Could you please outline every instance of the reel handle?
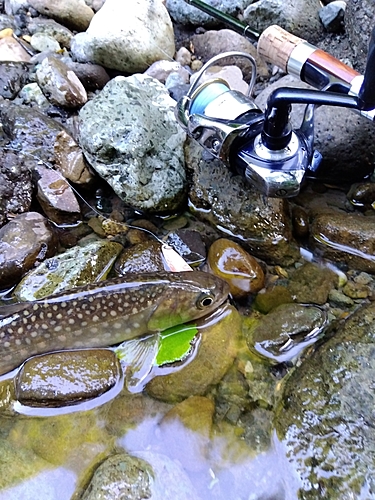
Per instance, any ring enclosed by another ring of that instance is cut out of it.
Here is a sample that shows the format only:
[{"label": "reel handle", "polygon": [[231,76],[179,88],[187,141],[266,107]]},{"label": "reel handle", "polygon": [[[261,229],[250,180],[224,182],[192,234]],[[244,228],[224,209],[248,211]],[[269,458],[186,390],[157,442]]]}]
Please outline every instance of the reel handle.
[{"label": "reel handle", "polygon": [[375,108],[375,28],[374,28],[371,36],[369,44],[369,48],[366,67],[363,82],[359,92],[359,97],[363,103],[362,109],[366,110],[370,110]]}]

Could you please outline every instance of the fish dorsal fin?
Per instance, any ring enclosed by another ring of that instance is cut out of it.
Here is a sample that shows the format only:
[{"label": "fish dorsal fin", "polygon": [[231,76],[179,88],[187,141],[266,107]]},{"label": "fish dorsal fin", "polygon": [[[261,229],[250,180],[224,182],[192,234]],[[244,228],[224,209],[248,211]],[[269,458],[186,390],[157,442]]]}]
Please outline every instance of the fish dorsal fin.
[{"label": "fish dorsal fin", "polygon": [[18,303],[12,303],[0,306],[0,318],[3,318],[23,311],[30,307],[33,304],[29,302],[20,302]]}]

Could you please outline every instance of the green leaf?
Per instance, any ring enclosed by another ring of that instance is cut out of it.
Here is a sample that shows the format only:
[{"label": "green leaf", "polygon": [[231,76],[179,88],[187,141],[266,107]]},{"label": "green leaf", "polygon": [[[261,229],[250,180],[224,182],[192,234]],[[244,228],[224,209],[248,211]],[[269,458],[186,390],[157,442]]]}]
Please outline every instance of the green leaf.
[{"label": "green leaf", "polygon": [[183,360],[189,353],[191,349],[191,343],[198,332],[196,325],[179,325],[160,332],[159,347],[155,362],[156,366],[160,366],[165,364]]}]

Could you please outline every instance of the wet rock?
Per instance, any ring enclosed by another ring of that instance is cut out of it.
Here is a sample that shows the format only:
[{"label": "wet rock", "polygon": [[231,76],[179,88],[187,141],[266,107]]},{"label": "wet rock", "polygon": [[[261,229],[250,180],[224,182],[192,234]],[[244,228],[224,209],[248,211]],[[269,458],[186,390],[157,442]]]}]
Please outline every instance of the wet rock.
[{"label": "wet rock", "polygon": [[2,148],[0,152],[0,227],[8,221],[13,216],[20,213],[26,212],[31,207],[33,185],[32,185],[31,172],[16,152]]},{"label": "wet rock", "polygon": [[270,263],[287,265],[298,258],[298,252],[292,237],[288,206],[285,200],[265,197],[248,184],[240,177],[234,174],[218,160],[201,160],[202,148],[190,140],[185,150],[187,165],[192,171],[192,183],[190,191],[191,208],[199,219],[209,222],[224,233],[240,240],[243,247],[253,255]]},{"label": "wet rock", "polygon": [[56,169],[67,179],[76,184],[86,185],[94,179],[94,175],[88,165],[83,155],[82,151],[74,139],[65,131],[62,131],[57,134],[54,146],[54,156]]},{"label": "wet rock", "polygon": [[34,357],[26,361],[17,375],[15,383],[16,388],[15,397],[22,404],[33,407],[60,407],[75,404],[101,396],[114,387],[118,382],[121,376],[121,369],[120,364],[114,352],[106,349],[61,351]]},{"label": "wet rock", "polygon": [[[247,53],[253,56],[256,60],[258,77],[267,78],[269,74],[268,68],[264,61],[259,57],[255,48],[246,38],[229,29],[223,29],[216,31],[207,31],[202,34],[196,34],[192,36],[191,40],[194,47],[194,53],[204,62],[221,53],[234,50]],[[234,65],[241,69],[246,81],[250,80],[252,69],[252,65],[247,59],[238,57],[224,58],[223,61],[216,64],[221,65]]]},{"label": "wet rock", "polygon": [[175,402],[180,401],[190,396],[204,395],[209,388],[217,384],[232,364],[237,352],[237,337],[241,328],[241,319],[237,311],[229,305],[228,314],[215,324],[203,330],[201,339],[197,353],[193,360],[182,369],[172,374],[156,377],[147,384],[146,390],[149,395],[160,400],[170,402]]},{"label": "wet rock", "polygon": [[162,256],[160,243],[153,241],[147,241],[130,247],[124,250],[116,262],[115,267],[116,273],[119,275],[124,275],[129,272],[141,273],[150,272],[164,271],[165,269]]},{"label": "wet rock", "polygon": [[0,229],[0,287],[9,287],[14,284],[29,270],[37,263],[54,254],[56,250],[56,236],[52,230],[47,220],[40,214],[33,212],[29,212],[17,216],[10,222]]},{"label": "wet rock", "polygon": [[318,12],[321,7],[319,0],[258,0],[247,7],[244,12],[244,20],[251,26],[256,26],[257,30],[261,33],[268,27],[275,24],[281,27],[295,35],[307,40],[311,43],[316,42],[323,38],[323,28],[319,18]]},{"label": "wet rock", "polygon": [[364,183],[356,184],[352,185],[347,195],[348,198],[351,204],[358,208],[366,209],[375,208],[375,184],[368,182]]},{"label": "wet rock", "polygon": [[366,66],[369,43],[372,30],[374,26],[375,6],[372,0],[348,0],[345,15],[345,28],[349,38],[354,57],[353,58],[356,70],[363,74]]},{"label": "wet rock", "polygon": [[133,1],[131,10],[122,0],[107,0],[103,6],[95,15],[86,33],[80,33],[73,38],[71,46],[72,53],[78,62],[92,62],[102,65],[107,68],[111,68],[130,73],[141,72],[145,70],[155,61],[168,57],[173,58],[175,50],[173,27],[167,11],[161,1],[155,0],[148,2],[140,0]]},{"label": "wet rock", "polygon": [[46,98],[37,83],[29,83],[22,88],[18,96],[22,103],[23,104],[27,104],[36,105],[41,110],[46,110],[50,105],[49,101]]},{"label": "wet rock", "polygon": [[9,36],[4,38],[0,39],[0,61],[23,62],[27,63],[30,61],[31,57],[25,49],[12,37]]},{"label": "wet rock", "polygon": [[296,302],[305,303],[312,303],[320,305],[323,305],[327,300],[329,292],[339,284],[339,276],[326,267],[321,267],[312,263],[305,263],[294,271],[290,278],[288,285],[288,290]]},{"label": "wet rock", "polygon": [[[186,25],[211,25],[218,24],[218,21],[200,10],[189,5],[183,0],[167,0],[166,3],[167,8],[172,18],[178,23]],[[216,3],[209,2],[225,13],[236,16],[237,12],[243,10],[248,4],[250,0],[237,0],[235,4],[229,0],[222,0],[219,7]]]},{"label": "wet rock", "polygon": [[96,470],[84,494],[82,495],[81,500],[93,500],[104,499],[109,500],[117,498],[122,498],[130,500],[135,500],[143,498],[151,498],[152,494],[152,485],[154,478],[154,474],[150,465],[144,460],[124,453],[109,456]]},{"label": "wet rock", "polygon": [[330,3],[319,10],[319,16],[325,29],[330,32],[338,32],[342,30],[344,23],[343,24],[346,5],[346,1],[337,0]]},{"label": "wet rock", "polygon": [[199,232],[195,230],[185,229],[177,229],[176,231],[169,234],[167,239],[167,243],[174,248],[179,255],[181,255],[188,264],[193,266],[198,265],[204,262],[207,254],[205,245]]},{"label": "wet rock", "polygon": [[65,26],[76,31],[83,31],[87,29],[94,15],[93,10],[87,6],[84,0],[65,0],[63,3],[58,0],[28,0],[29,5],[35,9],[41,14],[45,16],[53,19]]},{"label": "wet rock", "polygon": [[[326,106],[322,106],[315,111],[314,125],[314,147],[324,156],[316,175],[318,179],[335,184],[357,182],[372,173],[375,159],[375,144],[373,140],[373,125],[369,120],[357,115],[349,109]],[[261,109],[265,109],[267,100],[272,91],[280,87],[312,88],[293,77],[288,75],[269,86],[257,96],[256,103]],[[293,105],[291,116],[291,123],[294,128],[299,128],[302,121],[305,106],[299,105]]]},{"label": "wet rock", "polygon": [[319,335],[327,323],[326,313],[321,309],[317,307],[298,304],[284,304],[277,307],[265,316],[258,320],[255,320],[253,325],[247,332],[246,340],[250,349],[255,351],[259,354],[278,363],[292,360]]},{"label": "wet rock", "polygon": [[17,105],[4,100],[0,107],[0,114],[4,130],[11,138],[13,148],[17,150],[19,154],[25,155],[25,160],[33,165],[40,160],[49,161],[57,135],[61,131],[66,130],[58,122],[38,111],[29,107]]},{"label": "wet rock", "polygon": [[56,58],[50,56],[43,59],[42,63],[37,67],[36,76],[37,82],[45,95],[52,104],[69,108],[79,108],[87,102],[87,94],[85,89],[75,73],[68,68],[64,63]]},{"label": "wet rock", "polygon": [[311,243],[324,257],[335,262],[343,262],[352,268],[374,274],[375,272],[375,263],[374,259],[375,245],[374,220],[373,216],[364,216],[360,214],[348,214],[332,212],[324,214],[317,214],[313,222],[311,229]]},{"label": "wet rock", "polygon": [[176,123],[173,110],[175,104],[162,84],[156,80],[144,75],[134,75],[128,78],[117,77],[109,82],[99,95],[85,105],[80,112],[80,144],[90,164],[112,187],[121,199],[133,207],[142,210],[157,212],[175,211],[185,201],[186,179],[183,161],[183,148],[185,134]]},{"label": "wet rock", "polygon": [[372,382],[375,376],[373,327],[375,318],[375,306],[373,302],[358,311],[345,322],[338,323],[333,336],[323,344],[319,348],[310,358],[294,371],[287,381],[283,393],[283,398],[276,416],[276,429],[284,447],[278,449],[283,458],[284,477],[295,478],[289,482],[291,495],[308,500],[323,497],[333,500],[347,500],[360,497],[373,498],[375,470],[374,453],[375,446],[372,425],[374,417],[374,394]]},{"label": "wet rock", "polygon": [[58,292],[71,289],[78,286],[106,279],[109,272],[122,247],[119,243],[104,241],[91,242],[83,246],[76,246],[44,262],[35,269],[26,275],[15,289],[13,293],[14,297],[19,301],[29,301],[41,299]]},{"label": "wet rock", "polygon": [[51,37],[59,43],[63,47],[69,49],[71,41],[73,34],[69,29],[63,26],[51,19],[46,19],[38,17],[39,18],[31,18],[27,26],[27,28],[31,35],[40,34],[42,33]]},{"label": "wet rock", "polygon": [[58,172],[42,165],[35,166],[33,174],[36,180],[37,188],[37,198],[44,212],[49,219],[58,224],[64,224],[75,223],[79,221],[81,217],[80,208],[76,197],[71,187],[64,177]]},{"label": "wet rock", "polygon": [[28,67],[25,63],[19,62],[0,62],[0,96],[7,99],[11,99],[15,98],[26,81],[28,74]]},{"label": "wet rock", "polygon": [[265,281],[264,273],[262,268],[256,259],[248,253],[237,243],[225,238],[222,238],[215,241],[211,246],[208,253],[208,263],[213,273],[226,281],[230,286],[230,292],[234,298],[240,298],[259,291],[263,288]]}]

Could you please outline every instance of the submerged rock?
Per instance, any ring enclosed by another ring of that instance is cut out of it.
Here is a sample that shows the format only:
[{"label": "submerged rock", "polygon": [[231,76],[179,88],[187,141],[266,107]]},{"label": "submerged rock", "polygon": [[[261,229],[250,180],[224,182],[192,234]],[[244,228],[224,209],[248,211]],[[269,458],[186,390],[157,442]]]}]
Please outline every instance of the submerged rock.
[{"label": "submerged rock", "polygon": [[158,81],[145,75],[134,75],[130,77],[117,77],[107,84],[100,94],[86,104],[80,111],[80,143],[90,164],[112,187],[119,197],[136,209],[156,212],[171,212],[182,206],[186,199],[186,178],[183,160],[183,146],[185,139],[185,134],[175,121],[173,110],[175,103],[170,97],[164,86]]},{"label": "submerged rock", "polygon": [[109,456],[96,470],[84,494],[82,495],[81,500],[114,500],[117,498],[122,498],[130,500],[134,500],[146,498],[151,498],[151,485],[154,475],[151,466],[145,461],[139,458],[123,453]]},{"label": "submerged rock", "polygon": [[290,473],[294,480],[290,482],[290,488],[294,498],[312,499],[325,498],[332,500],[349,500],[355,498],[375,499],[375,441],[373,429],[374,413],[374,397],[373,382],[375,375],[375,352],[374,339],[375,305],[372,303],[363,307],[348,319],[347,323],[338,323],[333,336],[299,367],[295,370],[287,381],[283,393],[282,400],[276,418],[276,429],[283,444],[283,448]]}]

